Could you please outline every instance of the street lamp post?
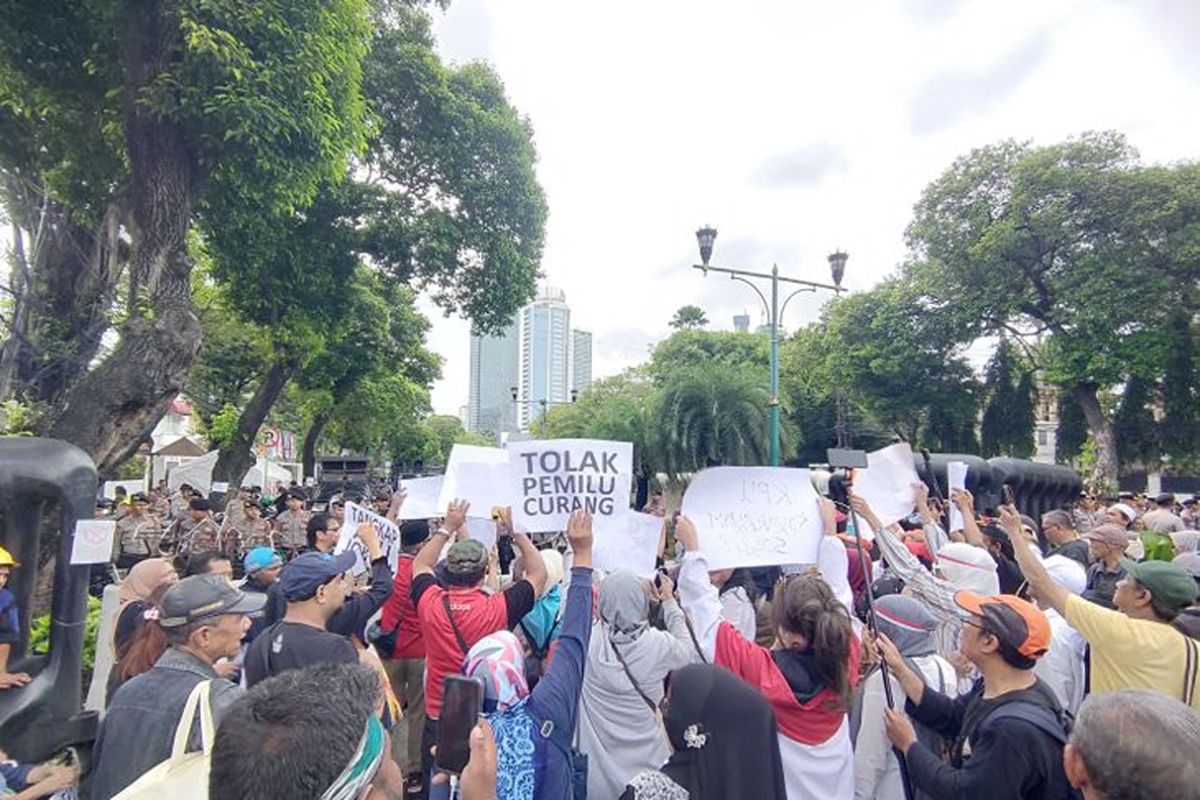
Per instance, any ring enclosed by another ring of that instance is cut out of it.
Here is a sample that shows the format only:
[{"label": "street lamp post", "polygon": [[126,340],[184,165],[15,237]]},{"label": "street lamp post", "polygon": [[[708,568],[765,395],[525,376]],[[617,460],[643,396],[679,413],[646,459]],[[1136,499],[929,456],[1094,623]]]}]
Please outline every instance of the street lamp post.
[{"label": "street lamp post", "polygon": [[[771,466],[778,466],[780,461],[779,357],[779,320],[789,301],[799,293],[824,289],[840,294],[845,289],[841,285],[848,255],[840,250],[828,256],[833,285],[780,276],[777,264],[773,265],[770,274],[730,268],[710,266],[710,261],[717,233],[715,228],[705,226],[695,231],[702,263],[692,266],[706,274],[711,271],[729,274],[731,280],[738,280],[750,286],[762,301],[769,316],[770,336],[770,396],[768,409],[769,427],[769,461]],[[760,289],[747,278],[762,278],[771,281],[771,297],[769,303]],[[780,282],[800,285],[784,299],[781,306],[779,299],[779,286]]]},{"label": "street lamp post", "polygon": [[572,404],[576,402],[578,397],[578,389],[574,388],[571,389],[569,401],[553,401],[546,398],[540,398],[534,399],[518,397],[519,391],[517,386],[511,386],[510,389],[513,402],[518,405],[527,405],[536,404],[541,406],[542,412],[543,431],[545,431],[548,420],[548,407],[553,406]]}]

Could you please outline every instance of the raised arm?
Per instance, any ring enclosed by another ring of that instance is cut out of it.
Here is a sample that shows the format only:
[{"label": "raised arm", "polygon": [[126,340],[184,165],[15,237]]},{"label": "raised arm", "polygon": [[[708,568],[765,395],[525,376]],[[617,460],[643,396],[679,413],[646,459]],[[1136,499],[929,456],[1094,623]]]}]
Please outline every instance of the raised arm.
[{"label": "raised arm", "polygon": [[953,600],[954,588],[950,583],[934,576],[900,541],[892,530],[883,528],[878,518],[864,499],[851,494],[851,502],[857,514],[870,526],[876,535],[876,541],[889,567],[905,581],[906,586],[911,588],[913,594],[926,604],[932,614],[942,622],[958,622],[962,619]]},{"label": "raised arm", "polygon": [[440,554],[445,545],[455,533],[463,527],[469,507],[469,502],[456,500],[449,505],[446,517],[442,525],[429,539],[414,558],[413,567],[413,577],[423,574],[433,574]]},{"label": "raised arm", "polygon": [[966,542],[975,546],[986,548],[986,544],[976,520],[973,496],[967,489],[956,489],[952,494],[952,501],[956,503],[964,520],[963,536]]},{"label": "raised arm", "polygon": [[691,618],[695,635],[703,657],[711,662],[715,658],[717,632],[721,619],[721,607],[718,592],[709,579],[707,560],[699,550],[698,537],[694,524],[685,516],[680,516],[676,522],[675,533],[676,540],[683,546],[685,551],[679,575],[679,595],[683,609]]},{"label": "raised arm", "polygon": [[1070,593],[1053,580],[1038,557],[1032,550],[1023,537],[1019,513],[1010,506],[1002,506],[999,510],[1001,522],[1012,541],[1015,558],[1024,577],[1039,601],[1053,608],[1061,614],[1065,613],[1065,609]]}]

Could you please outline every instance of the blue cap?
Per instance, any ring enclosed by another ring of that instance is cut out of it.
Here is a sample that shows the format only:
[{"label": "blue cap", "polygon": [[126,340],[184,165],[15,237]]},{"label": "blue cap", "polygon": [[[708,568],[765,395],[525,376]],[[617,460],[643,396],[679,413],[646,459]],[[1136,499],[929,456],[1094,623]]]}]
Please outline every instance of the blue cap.
[{"label": "blue cap", "polygon": [[304,553],[289,563],[282,573],[280,579],[280,590],[287,601],[300,601],[309,599],[314,596],[317,589],[333,578],[350,570],[356,562],[356,555],[349,550],[338,555],[316,552]]},{"label": "blue cap", "polygon": [[244,572],[248,575],[266,569],[282,565],[283,561],[280,555],[269,546],[259,546],[249,551],[244,558]]}]

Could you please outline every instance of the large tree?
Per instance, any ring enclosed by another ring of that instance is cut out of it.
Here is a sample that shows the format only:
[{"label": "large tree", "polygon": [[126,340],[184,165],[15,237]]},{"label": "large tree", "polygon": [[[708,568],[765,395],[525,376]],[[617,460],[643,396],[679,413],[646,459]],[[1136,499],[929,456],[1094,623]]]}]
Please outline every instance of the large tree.
[{"label": "large tree", "polygon": [[[132,453],[180,389],[200,344],[201,328],[191,302],[188,233],[195,222],[219,225],[238,215],[280,211],[309,203],[321,182],[341,176],[348,154],[362,144],[366,128],[361,63],[370,38],[365,0],[290,0],[267,4],[219,0],[166,0],[113,4],[63,0],[5,0],[0,8],[0,194],[16,229],[16,279],[7,343],[0,351],[0,386],[14,398],[39,405],[42,431],[82,446],[107,473]],[[115,327],[118,337],[110,351],[101,352],[105,333]]]},{"label": "large tree", "polygon": [[1047,379],[1072,395],[1086,417],[1098,453],[1090,483],[1101,489],[1115,486],[1118,462],[1111,417],[1100,403],[1100,393],[1134,375],[1153,381],[1162,370],[1164,319],[1173,308],[1197,311],[1197,243],[1200,239],[1200,168],[1191,163],[1168,168],[1142,168],[1137,154],[1118,133],[1091,133],[1043,148],[1010,141],[978,149],[959,159],[924,191],[906,235],[916,260],[907,273],[925,292],[932,308],[962,311],[975,327],[964,336],[1006,331],[1035,355]]},{"label": "large tree", "polygon": [[709,321],[703,309],[694,305],[686,305],[679,308],[669,323],[670,327],[676,330],[687,330],[704,328],[708,325]]},{"label": "large tree", "polygon": [[981,455],[986,458],[1000,455],[1026,459],[1034,453],[1035,401],[1033,394],[1032,371],[1020,358],[1014,346],[1006,339],[1002,339],[986,368],[984,388],[987,397],[980,424]]}]

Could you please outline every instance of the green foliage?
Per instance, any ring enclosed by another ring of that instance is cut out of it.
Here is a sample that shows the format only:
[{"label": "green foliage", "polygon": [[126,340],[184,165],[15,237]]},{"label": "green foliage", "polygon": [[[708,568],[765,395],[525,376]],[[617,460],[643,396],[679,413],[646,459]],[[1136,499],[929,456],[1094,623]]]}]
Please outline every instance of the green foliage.
[{"label": "green foliage", "polygon": [[536,427],[537,434],[550,438],[590,438],[629,442],[633,444],[634,474],[648,478],[662,469],[660,454],[655,450],[656,443],[653,433],[659,425],[652,418],[655,390],[640,372],[632,370],[622,374],[594,381],[590,387],[579,394],[575,403],[556,406],[548,412],[546,430]]},{"label": "green foliage", "polygon": [[1035,391],[1032,371],[1020,358],[1013,344],[1003,338],[986,367],[984,388],[987,398],[980,425],[981,455],[986,458],[1000,455],[1026,459],[1036,451],[1034,440],[1035,414]]},{"label": "green foliage", "polygon": [[208,442],[210,449],[218,449],[233,439],[237,431],[238,422],[241,413],[238,407],[228,402],[216,413],[212,417],[207,429]]},{"label": "green foliage", "polygon": [[0,403],[0,435],[11,436],[31,436],[36,434],[38,414],[30,405],[14,400],[7,400]]},{"label": "green foliage", "polygon": [[669,324],[671,328],[678,330],[687,330],[707,327],[709,321],[705,313],[700,307],[693,305],[685,305],[678,309]]},{"label": "green foliage", "polygon": [[[87,601],[82,656],[82,665],[83,687],[89,685],[94,667],[96,646],[101,620],[101,599],[88,595]],[[50,641],[51,617],[48,613],[32,618],[30,625],[29,652],[36,655],[46,655],[49,651]]]},{"label": "green foliage", "polygon": [[[715,365],[706,365],[677,370],[671,373],[670,381],[656,393],[654,410],[656,451],[661,455],[663,470],[673,476],[696,471],[713,465],[757,465],[766,463],[768,452],[767,421],[768,389],[757,373]],[[788,459],[794,451],[789,436],[783,435],[783,456]]]},{"label": "green foliage", "polygon": [[1152,397],[1152,385],[1143,378],[1133,376],[1127,382],[1115,415],[1113,428],[1121,464],[1151,466],[1157,465],[1161,455],[1158,427],[1153,414],[1149,407]]},{"label": "green foliage", "polygon": [[1196,344],[1191,322],[1187,314],[1178,311],[1169,318],[1167,333],[1168,346],[1162,384],[1162,403],[1161,440],[1164,451],[1174,461],[1193,462],[1200,458],[1200,412],[1196,409],[1199,402],[1196,367]]},{"label": "green foliage", "polygon": [[681,330],[655,345],[645,370],[653,385],[661,387],[670,383],[672,373],[678,370],[707,365],[716,365],[739,369],[761,371],[765,382],[769,367],[769,341],[767,337],[748,333],[726,332],[712,332],[697,330]]},{"label": "green foliage", "polygon": [[1070,464],[1082,455],[1084,445],[1088,440],[1088,428],[1082,410],[1069,393],[1059,391],[1057,399],[1057,409],[1058,427],[1055,434],[1056,452],[1056,460],[1063,464]]}]

